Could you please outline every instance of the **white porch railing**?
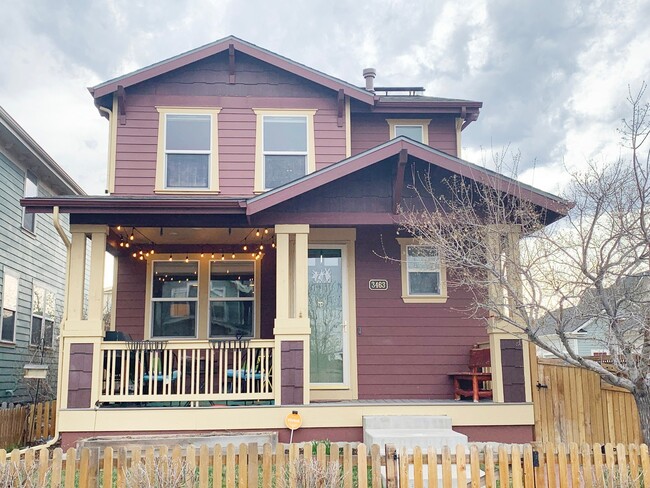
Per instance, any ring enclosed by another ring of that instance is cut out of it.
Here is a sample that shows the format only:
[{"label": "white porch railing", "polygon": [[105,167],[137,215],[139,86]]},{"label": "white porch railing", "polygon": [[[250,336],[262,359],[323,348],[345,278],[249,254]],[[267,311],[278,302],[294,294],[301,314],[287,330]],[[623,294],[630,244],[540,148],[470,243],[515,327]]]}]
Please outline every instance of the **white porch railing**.
[{"label": "white porch railing", "polygon": [[103,342],[101,346],[102,375],[99,402],[178,402],[190,404],[201,401],[221,402],[230,401],[256,401],[273,400],[273,340],[151,341]]}]

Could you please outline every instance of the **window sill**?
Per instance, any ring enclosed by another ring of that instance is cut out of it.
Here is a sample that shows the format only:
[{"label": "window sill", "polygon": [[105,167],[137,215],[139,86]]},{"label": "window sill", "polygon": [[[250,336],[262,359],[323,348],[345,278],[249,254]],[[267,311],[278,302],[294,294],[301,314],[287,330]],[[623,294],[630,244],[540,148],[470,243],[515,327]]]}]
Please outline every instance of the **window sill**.
[{"label": "window sill", "polygon": [[443,296],[402,296],[403,303],[446,303],[448,296]]},{"label": "window sill", "polygon": [[350,386],[349,385],[339,384],[326,384],[310,383],[310,385],[309,389],[312,390],[350,390]]},{"label": "window sill", "polygon": [[211,194],[216,195],[220,193],[220,190],[200,189],[155,189],[154,192],[156,194],[166,194],[177,195],[198,194]]},{"label": "window sill", "polygon": [[17,343],[13,342],[6,341],[2,340],[4,341],[0,341],[0,347],[13,348],[15,348]]},{"label": "window sill", "polygon": [[35,231],[32,231],[26,228],[21,225],[21,231],[26,235],[31,238],[36,239],[37,237]]}]

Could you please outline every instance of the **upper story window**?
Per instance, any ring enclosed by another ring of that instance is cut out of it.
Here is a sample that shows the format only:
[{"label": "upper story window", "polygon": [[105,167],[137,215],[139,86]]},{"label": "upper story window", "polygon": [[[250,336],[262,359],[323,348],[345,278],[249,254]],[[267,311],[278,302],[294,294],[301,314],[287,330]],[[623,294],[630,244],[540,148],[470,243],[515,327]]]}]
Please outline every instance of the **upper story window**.
[{"label": "upper story window", "polygon": [[314,171],[315,167],[315,159],[313,121],[314,110],[255,110],[257,118],[255,191],[259,192],[281,186]]},{"label": "upper story window", "polygon": [[30,341],[30,345],[37,346],[52,347],[56,308],[55,303],[55,294],[50,290],[38,285],[34,285],[33,289],[32,304],[32,315]]},{"label": "upper story window", "polygon": [[438,251],[433,246],[419,245],[415,239],[398,238],[401,248],[402,284],[402,297],[405,303],[443,303],[447,300],[446,277],[446,271],[441,262]]},{"label": "upper story window", "polygon": [[[24,197],[38,197],[38,181],[35,175],[28,171],[25,177],[25,182]],[[23,228],[33,233],[35,230],[36,213],[27,213],[23,208],[23,219],[22,224]]]},{"label": "upper story window", "polygon": [[14,343],[15,341],[16,318],[18,302],[19,275],[5,268],[4,273],[2,291],[2,304],[0,320],[0,341]]},{"label": "upper story window", "polygon": [[416,141],[427,145],[429,144],[428,135],[428,127],[431,119],[387,119],[387,123],[389,124],[390,139],[400,136],[405,136]]},{"label": "upper story window", "polygon": [[187,192],[218,192],[218,180],[217,115],[220,109],[176,108],[165,108],[159,107],[158,157],[156,179],[156,192],[182,193]]}]

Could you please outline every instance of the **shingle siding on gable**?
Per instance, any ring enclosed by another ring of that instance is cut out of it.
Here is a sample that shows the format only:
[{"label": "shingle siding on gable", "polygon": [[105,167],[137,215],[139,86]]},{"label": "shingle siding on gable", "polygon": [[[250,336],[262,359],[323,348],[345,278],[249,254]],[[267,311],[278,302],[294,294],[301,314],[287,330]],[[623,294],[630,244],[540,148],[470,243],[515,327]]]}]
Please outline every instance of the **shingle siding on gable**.
[{"label": "shingle siding on gable", "polygon": [[[16,390],[22,377],[24,364],[32,359],[36,351],[28,347],[31,321],[32,292],[34,282],[47,287],[56,293],[56,309],[55,338],[57,338],[63,310],[63,302],[66,256],[66,250],[53,226],[51,214],[37,214],[36,219],[35,236],[22,229],[22,208],[19,201],[24,191],[24,170],[14,163],[8,154],[0,150],[0,305],[3,299],[4,269],[8,268],[20,274],[19,284],[18,307],[16,319],[16,346],[0,345],[0,401],[26,401],[24,390],[18,390],[13,398],[5,392],[9,390]],[[55,339],[55,349],[46,354],[46,362],[51,363],[58,359],[58,344]],[[56,385],[56,366],[51,364],[47,379],[52,385]],[[46,187],[39,181],[39,196],[52,196]],[[64,228],[68,228],[68,215],[60,215]]]},{"label": "shingle siding on gable", "polygon": [[220,194],[228,196],[252,195],[255,169],[256,118],[252,108],[318,109],[314,117],[316,169],[320,169],[345,158],[345,126],[338,127],[337,93],[245,55],[236,53],[236,84],[228,84],[229,75],[227,55],[221,54],[128,89],[126,97],[127,116],[125,125],[117,124],[117,149],[115,179],[115,195],[145,195],[153,193],[155,184],[159,116],[155,106],[194,107],[223,107],[218,116]]}]

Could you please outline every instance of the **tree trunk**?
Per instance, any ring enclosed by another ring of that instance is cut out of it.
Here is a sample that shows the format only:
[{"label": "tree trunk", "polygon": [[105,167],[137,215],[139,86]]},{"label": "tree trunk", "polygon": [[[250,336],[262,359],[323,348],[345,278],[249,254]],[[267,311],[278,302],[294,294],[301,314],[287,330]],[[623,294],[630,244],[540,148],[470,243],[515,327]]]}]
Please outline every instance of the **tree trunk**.
[{"label": "tree trunk", "polygon": [[645,385],[639,389],[638,387],[632,392],[637,406],[640,421],[641,433],[643,438],[642,442],[647,444],[650,443],[650,388]]}]

